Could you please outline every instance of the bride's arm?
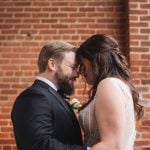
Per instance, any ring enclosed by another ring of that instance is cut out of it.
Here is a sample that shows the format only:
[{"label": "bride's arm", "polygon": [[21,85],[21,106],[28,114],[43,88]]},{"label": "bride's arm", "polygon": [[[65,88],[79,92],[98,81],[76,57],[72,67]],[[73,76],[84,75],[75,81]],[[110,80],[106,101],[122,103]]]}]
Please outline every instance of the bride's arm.
[{"label": "bride's arm", "polygon": [[100,135],[101,141],[92,147],[92,150],[121,150],[122,148],[122,144],[124,131],[125,125],[124,127],[125,121],[125,98],[123,94],[119,88],[110,80],[112,79],[106,79],[102,81],[98,86],[96,95],[95,108],[96,117]]}]

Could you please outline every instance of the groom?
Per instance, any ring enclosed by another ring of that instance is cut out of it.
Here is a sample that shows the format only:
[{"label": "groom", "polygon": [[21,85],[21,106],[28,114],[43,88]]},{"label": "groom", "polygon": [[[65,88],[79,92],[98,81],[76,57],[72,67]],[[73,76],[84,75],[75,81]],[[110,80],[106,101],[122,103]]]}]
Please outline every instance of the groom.
[{"label": "groom", "polygon": [[[77,68],[75,62],[75,54],[76,48],[72,45],[63,41],[54,41],[46,44],[42,49],[39,55],[38,60],[39,75],[31,86],[21,93],[17,98],[14,104],[11,115],[17,147],[18,150],[84,150],[87,148],[83,146],[81,134],[80,127],[77,120],[75,115],[70,106],[66,100],[64,95],[69,95],[73,94],[74,88],[73,83],[78,76]],[[59,95],[59,91],[64,94]]]}]

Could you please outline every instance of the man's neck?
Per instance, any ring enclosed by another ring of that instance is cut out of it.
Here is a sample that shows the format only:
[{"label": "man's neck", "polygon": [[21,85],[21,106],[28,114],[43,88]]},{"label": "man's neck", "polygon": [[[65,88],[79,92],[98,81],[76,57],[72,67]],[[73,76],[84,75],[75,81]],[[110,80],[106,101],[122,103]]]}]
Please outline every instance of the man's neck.
[{"label": "man's neck", "polygon": [[47,78],[45,75],[39,74],[36,79],[39,80],[40,80],[46,83],[51,87],[57,91],[58,89],[57,85],[55,83],[52,79]]}]

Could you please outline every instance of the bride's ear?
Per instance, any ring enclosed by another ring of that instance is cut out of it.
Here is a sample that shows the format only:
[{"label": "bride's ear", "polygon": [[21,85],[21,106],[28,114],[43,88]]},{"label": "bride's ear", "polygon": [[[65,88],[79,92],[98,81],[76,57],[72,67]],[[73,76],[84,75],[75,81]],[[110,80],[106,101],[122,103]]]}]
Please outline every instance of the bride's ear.
[{"label": "bride's ear", "polygon": [[56,62],[56,60],[52,58],[51,57],[48,61],[48,69],[51,71],[55,71],[57,67]]}]

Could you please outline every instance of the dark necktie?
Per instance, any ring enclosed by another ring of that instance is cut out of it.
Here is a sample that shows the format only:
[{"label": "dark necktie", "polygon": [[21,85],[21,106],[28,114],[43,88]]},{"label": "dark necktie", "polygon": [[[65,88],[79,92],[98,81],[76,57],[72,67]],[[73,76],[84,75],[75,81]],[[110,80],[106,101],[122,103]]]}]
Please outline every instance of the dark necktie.
[{"label": "dark necktie", "polygon": [[62,99],[69,100],[70,99],[69,96],[68,96],[65,94],[60,90],[56,91],[64,98]]},{"label": "dark necktie", "polygon": [[56,91],[60,94],[65,101],[65,102],[68,106],[70,110],[74,113],[73,110],[70,105],[68,101],[70,100],[70,97],[65,94],[60,90]]}]

